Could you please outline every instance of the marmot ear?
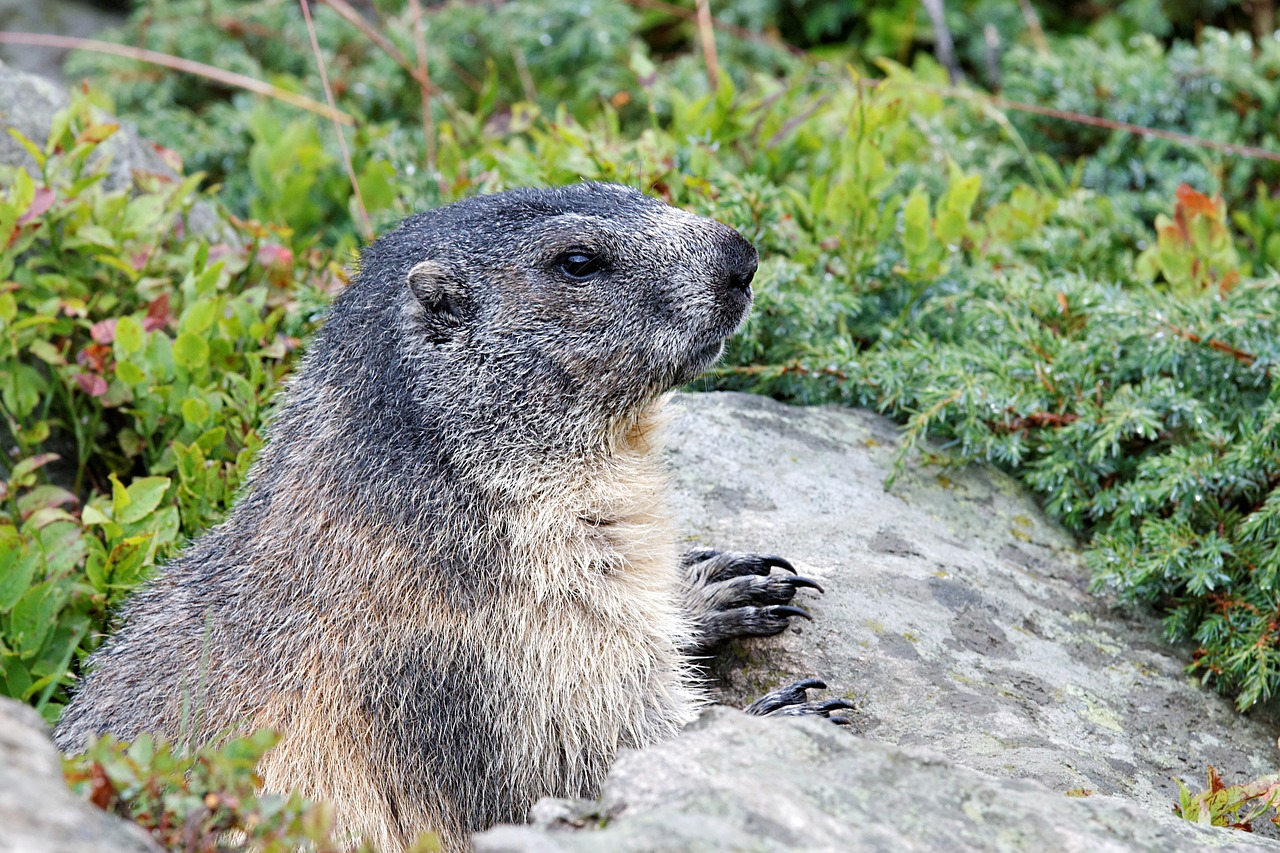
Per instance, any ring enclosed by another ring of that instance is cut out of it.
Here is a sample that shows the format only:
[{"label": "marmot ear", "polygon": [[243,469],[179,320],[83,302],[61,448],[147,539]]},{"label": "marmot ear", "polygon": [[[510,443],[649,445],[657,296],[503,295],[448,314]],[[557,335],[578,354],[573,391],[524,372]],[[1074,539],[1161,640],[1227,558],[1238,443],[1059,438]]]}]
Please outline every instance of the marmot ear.
[{"label": "marmot ear", "polygon": [[407,286],[423,309],[423,317],[429,338],[436,342],[445,342],[462,325],[465,302],[463,289],[444,267],[434,261],[426,260],[414,265],[406,275]]}]

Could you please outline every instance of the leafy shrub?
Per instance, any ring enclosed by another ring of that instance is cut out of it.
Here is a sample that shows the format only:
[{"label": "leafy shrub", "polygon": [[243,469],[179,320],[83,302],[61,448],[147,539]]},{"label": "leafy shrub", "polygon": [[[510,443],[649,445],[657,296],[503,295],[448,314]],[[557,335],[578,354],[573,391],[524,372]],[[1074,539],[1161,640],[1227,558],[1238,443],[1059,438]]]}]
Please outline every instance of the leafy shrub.
[{"label": "leafy shrub", "polygon": [[[1022,46],[1010,51],[1004,62],[1004,95],[1010,98],[1143,126],[1184,133],[1224,143],[1280,150],[1280,131],[1272,118],[1280,109],[1280,41],[1270,38],[1255,44],[1247,37],[1208,28],[1196,43],[1176,42],[1167,48],[1150,36],[1137,36],[1124,43],[1099,43],[1082,38],[1058,41],[1050,53],[1038,53]],[[1133,210],[1147,220],[1159,210],[1184,182],[1206,194],[1222,194],[1233,207],[1252,194],[1258,180],[1273,186],[1280,178],[1280,163],[1233,156],[1164,139],[1123,134],[1038,115],[1016,114],[1010,117],[1033,149],[1046,151],[1064,162],[1080,158],[1082,185],[1120,199],[1132,198]]]},{"label": "leafy shrub", "polygon": [[1280,812],[1268,815],[1280,808],[1280,774],[1265,776],[1246,783],[1227,786],[1211,764],[1207,772],[1208,789],[1194,795],[1179,779],[1179,802],[1174,809],[1175,813],[1189,822],[1207,826],[1229,827],[1246,831],[1253,831],[1253,823],[1265,815],[1272,823],[1280,825]]},{"label": "leafy shrub", "polygon": [[[156,73],[151,67],[116,57],[79,53],[70,64],[71,73],[96,76],[119,112],[132,116],[145,137],[186,153],[191,166],[225,187],[221,200],[242,215],[273,216],[306,242],[319,230],[330,247],[353,232],[348,206],[352,193],[339,164],[339,151],[327,121],[311,116],[282,125],[272,111],[252,108],[252,98],[198,77]],[[514,105],[524,102],[552,113],[561,106],[581,115],[594,113],[602,101],[614,100],[624,108],[637,86],[629,57],[640,48],[634,36],[636,14],[622,0],[586,0],[571,7],[549,3],[480,4],[456,2],[432,10],[426,25],[427,64],[433,86],[435,119],[472,139],[488,121],[504,122]],[[217,66],[300,91],[320,93],[320,78],[297,0],[261,0],[247,5],[233,0],[170,0],[140,6],[120,40]],[[423,152],[420,85],[393,58],[323,4],[314,3],[317,35],[340,106],[359,118],[353,154],[366,205],[375,213],[394,199],[385,152],[411,163]],[[416,56],[408,4],[382,1],[366,7],[371,21],[411,63]],[[628,111],[643,117],[643,107],[635,103]]]},{"label": "leafy shrub", "polygon": [[107,736],[90,744],[84,754],[66,760],[65,775],[73,791],[103,809],[140,825],[165,849],[210,853],[235,849],[251,849],[265,853],[284,853],[301,849],[330,853],[351,848],[337,844],[331,837],[331,813],[325,805],[310,803],[295,793],[288,796],[260,793],[255,767],[263,754],[277,742],[277,736],[265,731],[185,755],[143,733],[127,747]]},{"label": "leafy shrub", "polygon": [[966,270],[964,281],[946,277],[921,284],[900,276],[886,280],[863,333],[862,350],[834,340],[783,364],[743,366],[737,376],[797,396],[792,386],[803,384],[805,399],[835,398],[877,407],[908,419],[903,454],[927,433],[940,438],[952,460],[988,460],[1013,470],[1045,499],[1046,510],[1069,526],[1094,537],[1087,555],[1098,588],[1114,589],[1126,600],[1158,602],[1165,610],[1169,638],[1197,643],[1193,669],[1245,708],[1280,690],[1280,538],[1280,497],[1275,462],[1280,454],[1280,391],[1273,377],[1280,351],[1274,332],[1280,319],[1280,291],[1274,281],[1245,281],[1225,290],[1118,286],[1067,273],[1049,274],[1020,267],[999,272]]},{"label": "leafy shrub", "polygon": [[[319,290],[293,284],[296,273],[321,280],[254,224],[230,228],[193,189],[198,180],[139,175],[138,186],[109,192],[101,186],[105,165],[100,144],[117,129],[94,118],[88,101],[82,97],[58,119],[45,146],[26,143],[38,165],[38,177],[9,166],[0,177],[0,394],[9,454],[0,467],[0,690],[31,701],[53,721],[65,699],[70,672],[98,642],[110,609],[177,543],[222,517],[260,441],[259,430],[267,400],[287,370]],[[190,222],[214,218],[208,234],[192,234]]]},{"label": "leafy shrub", "polygon": [[[1094,539],[1087,555],[1098,587],[1165,608],[1168,635],[1198,645],[1192,668],[1246,707],[1280,690],[1280,474],[1280,392],[1275,385],[1280,288],[1249,276],[1280,262],[1280,205],[1265,188],[1276,176],[1270,164],[1015,116],[937,95],[937,65],[881,63],[881,82],[821,66],[799,71],[771,51],[730,43],[721,90],[712,94],[690,56],[657,62],[634,33],[644,19],[619,1],[593,0],[586,18],[538,4],[452,5],[430,12],[428,46],[436,96],[438,175],[421,172],[417,85],[397,64],[323,9],[317,19],[341,106],[360,117],[352,151],[360,192],[378,220],[482,191],[591,178],[624,182],[740,228],[762,251],[755,312],[707,387],[748,388],[798,402],[838,401],[875,406],[906,422],[903,457],[928,434],[943,441],[944,461],[989,460],[1012,470],[1043,495],[1049,513]],[[115,104],[211,174],[246,221],[218,213],[196,178],[140,177],[128,191],[103,189],[100,142],[113,132],[80,98],[43,146],[30,145],[39,172],[0,171],[0,394],[9,451],[0,467],[0,688],[56,719],[74,673],[107,628],[111,609],[167,554],[224,514],[258,445],[266,406],[336,279],[325,254],[355,245],[350,192],[328,127],[195,81],[98,58],[80,65],[112,72]],[[1202,45],[1091,48],[1075,41],[1045,56],[1014,52],[1005,71],[1012,96],[1274,148],[1275,46],[1247,66],[1240,43],[1211,33]],[[234,830],[263,849],[329,848],[324,810],[293,798],[257,797],[251,769],[272,738],[264,733],[187,756],[143,737],[130,748],[105,740],[68,766],[70,776],[94,802],[139,821],[167,844],[221,850]],[[313,61],[292,2],[175,1],[143,7],[132,35],[147,44],[314,92]],[[1182,802],[1188,818],[1227,820],[1263,787],[1218,790]],[[412,56],[404,11],[382,4],[386,34]],[[883,19],[881,35],[917,39],[916,22]],[[755,71],[787,67],[795,73],[782,81]],[[770,5],[735,4],[744,17]],[[1151,4],[1127,3],[1135,21]]]}]

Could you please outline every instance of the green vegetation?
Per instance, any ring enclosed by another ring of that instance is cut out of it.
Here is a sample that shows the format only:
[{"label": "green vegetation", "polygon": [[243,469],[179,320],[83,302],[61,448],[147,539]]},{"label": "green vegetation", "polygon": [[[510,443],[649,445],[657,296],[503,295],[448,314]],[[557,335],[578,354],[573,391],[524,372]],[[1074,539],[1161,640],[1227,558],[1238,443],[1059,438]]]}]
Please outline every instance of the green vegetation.
[{"label": "green vegetation", "polygon": [[1208,789],[1195,795],[1179,780],[1179,802],[1173,811],[1181,817],[1193,823],[1252,831],[1254,822],[1265,816],[1273,823],[1280,824],[1280,774],[1272,774],[1242,784],[1227,786],[1213,767],[1209,766],[1207,773]]},{"label": "green vegetation", "polygon": [[[906,423],[902,463],[932,437],[931,462],[994,461],[1041,494],[1048,512],[1085,538],[1096,587],[1161,609],[1169,639],[1195,643],[1191,670],[1246,708],[1280,691],[1280,342],[1280,216],[1277,114],[1280,109],[1280,42],[1194,27],[1154,2],[1131,2],[1093,20],[1044,18],[1049,39],[1041,47],[1014,4],[968,0],[948,10],[968,76],[984,80],[983,25],[1001,34],[1003,102],[972,89],[954,90],[926,50],[931,27],[916,2],[869,5],[780,0],[712,4],[721,19],[757,31],[774,26],[803,56],[772,38],[718,33],[719,86],[713,89],[692,19],[611,0],[592,0],[568,13],[555,3],[447,4],[424,12],[428,98],[419,84],[413,6],[378,0],[359,27],[325,7],[315,9],[318,38],[338,107],[356,120],[346,131],[360,199],[378,228],[413,210],[504,187],[595,179],[623,182],[737,227],[761,248],[756,310],[722,366],[698,387],[743,388],[798,402],[837,401],[875,407]],[[167,554],[223,516],[258,444],[269,402],[362,237],[357,201],[331,123],[308,112],[130,61],[81,53],[72,66],[94,83],[44,140],[30,142],[39,174],[0,170],[0,390],[8,457],[0,467],[0,686],[55,719],[84,656],[99,644],[112,608]],[[232,69],[320,99],[322,91],[306,28],[294,0],[151,0],[140,5],[122,40]],[[114,129],[93,116],[90,99],[114,109],[185,160],[192,176],[173,180],[140,174],[131,188],[107,189],[101,155]],[[1010,100],[1197,136],[1209,144],[1129,133],[1016,109]],[[135,773],[176,780],[175,764],[134,757]],[[126,754],[108,743],[88,761],[121,768]],[[1249,28],[1228,8],[1209,23]]]},{"label": "green vegetation", "polygon": [[[73,791],[101,808],[137,823],[166,849],[207,853],[248,848],[265,853],[287,853],[301,849],[327,853],[350,849],[331,840],[331,816],[326,806],[308,802],[295,793],[287,797],[260,793],[255,767],[262,756],[279,738],[264,730],[249,737],[232,739],[217,749],[207,748],[190,755],[175,754],[171,747],[144,734],[127,747],[108,736],[91,744],[85,753],[66,761],[66,776]],[[234,848],[227,842],[229,832],[241,835]]]},{"label": "green vegetation", "polygon": [[[0,391],[7,445],[14,449],[0,486],[0,679],[5,694],[32,701],[52,722],[65,700],[69,673],[100,638],[110,609],[134,587],[157,560],[223,514],[257,446],[265,405],[286,371],[323,273],[298,262],[261,227],[232,228],[194,188],[199,179],[169,180],[147,175],[136,188],[105,189],[105,143],[118,128],[93,120],[89,103],[82,97],[59,121],[45,145],[28,145],[41,170],[36,179],[13,167],[0,174],[0,329]],[[212,230],[197,236],[190,227],[203,219]]]}]

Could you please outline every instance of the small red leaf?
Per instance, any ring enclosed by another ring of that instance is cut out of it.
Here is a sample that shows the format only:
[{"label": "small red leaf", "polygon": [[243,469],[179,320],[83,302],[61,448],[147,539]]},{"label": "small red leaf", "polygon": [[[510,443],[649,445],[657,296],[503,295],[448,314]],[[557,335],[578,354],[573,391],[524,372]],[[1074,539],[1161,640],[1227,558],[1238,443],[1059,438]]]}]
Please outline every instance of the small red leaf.
[{"label": "small red leaf", "polygon": [[153,142],[151,145],[164,163],[174,172],[180,175],[183,174],[183,165],[181,156],[175,151]]},{"label": "small red leaf", "polygon": [[1217,218],[1217,207],[1215,200],[1195,190],[1185,183],[1179,185],[1176,191],[1176,204],[1190,213],[1198,213],[1213,218]]},{"label": "small red leaf", "polygon": [[1216,770],[1212,765],[1208,765],[1208,781],[1210,793],[1217,793],[1225,789],[1225,786]]},{"label": "small red leaf", "polygon": [[144,268],[152,253],[150,247],[131,255],[129,259],[130,265],[136,270],[140,271]]},{"label": "small red leaf", "polygon": [[52,189],[43,187],[36,190],[31,203],[25,212],[21,215],[17,221],[18,226],[26,225],[47,211],[57,196]]},{"label": "small red leaf", "polygon": [[118,123],[99,123],[87,125],[78,135],[76,139],[77,143],[98,143],[103,141],[117,132],[120,126]]},{"label": "small red leaf", "polygon": [[108,387],[105,379],[100,375],[93,373],[81,373],[75,375],[75,379],[83,391],[92,397],[99,397],[106,393]]},{"label": "small red leaf", "polygon": [[95,762],[90,769],[91,781],[91,787],[89,801],[100,809],[107,811],[115,798],[117,792],[101,764]]},{"label": "small red leaf", "polygon": [[110,346],[101,344],[91,344],[82,349],[76,356],[76,363],[84,367],[88,367],[96,371],[105,370],[106,358],[112,351]]},{"label": "small red leaf", "polygon": [[258,261],[267,266],[274,266],[287,268],[292,266],[294,258],[292,251],[285,247],[272,243],[263,243],[258,250]]},{"label": "small red leaf", "polygon": [[114,340],[117,320],[114,318],[100,321],[92,325],[91,330],[91,336],[96,343],[104,345],[111,344]]},{"label": "small red leaf", "polygon": [[149,332],[164,328],[175,319],[170,311],[170,302],[168,293],[163,293],[148,304],[147,312],[142,323],[144,330]]}]

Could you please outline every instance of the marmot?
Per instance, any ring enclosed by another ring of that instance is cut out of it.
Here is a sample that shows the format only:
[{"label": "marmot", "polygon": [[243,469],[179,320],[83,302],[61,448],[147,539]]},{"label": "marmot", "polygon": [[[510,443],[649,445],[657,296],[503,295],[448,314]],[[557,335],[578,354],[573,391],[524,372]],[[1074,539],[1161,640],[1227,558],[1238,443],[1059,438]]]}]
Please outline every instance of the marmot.
[{"label": "marmot", "polygon": [[[267,790],[295,790],[333,804],[341,830],[387,851],[402,849],[423,831],[436,831],[448,851],[466,849],[471,831],[523,819],[538,797],[591,795],[619,748],[672,737],[704,700],[690,655],[732,635],[777,633],[803,611],[786,604],[807,579],[768,572],[790,566],[780,558],[702,551],[680,556],[665,511],[657,442],[666,395],[714,362],[750,307],[757,252],[738,232],[617,185],[586,184],[478,197],[411,217],[367,248],[295,377],[233,512],[157,574],[124,608],[122,627],[90,658],[87,675],[55,730],[59,747],[79,750],[91,734],[109,731],[126,740],[148,731],[192,744],[266,726],[283,734],[259,767]],[[829,713],[847,702],[805,703],[806,680],[753,706],[758,713]]]}]

